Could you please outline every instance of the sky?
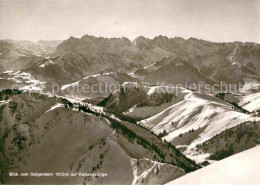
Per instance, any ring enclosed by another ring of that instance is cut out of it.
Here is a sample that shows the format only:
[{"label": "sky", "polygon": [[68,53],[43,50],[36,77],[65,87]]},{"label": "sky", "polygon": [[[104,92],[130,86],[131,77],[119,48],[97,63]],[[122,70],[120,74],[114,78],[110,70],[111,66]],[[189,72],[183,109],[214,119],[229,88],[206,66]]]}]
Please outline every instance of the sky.
[{"label": "sky", "polygon": [[35,41],[40,39],[47,40],[64,40],[71,36],[80,37],[87,34],[90,35],[108,37],[126,37],[131,40],[141,35],[150,38],[160,35],[164,35],[170,37],[182,37],[186,39],[192,37],[217,42],[229,42],[236,41],[260,43],[260,0],[94,0],[31,0],[0,0],[0,39],[31,40]]}]

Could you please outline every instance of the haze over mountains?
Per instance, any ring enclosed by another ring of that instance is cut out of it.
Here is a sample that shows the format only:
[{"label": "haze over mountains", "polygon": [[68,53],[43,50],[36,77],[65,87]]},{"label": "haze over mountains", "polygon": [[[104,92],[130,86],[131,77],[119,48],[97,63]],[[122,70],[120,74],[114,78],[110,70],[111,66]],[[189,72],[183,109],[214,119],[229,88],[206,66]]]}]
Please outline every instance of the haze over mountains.
[{"label": "haze over mountains", "polygon": [[[5,40],[0,41],[0,144],[1,182],[10,183],[83,183],[98,184],[102,183],[115,184],[161,184],[169,182],[199,168],[255,146],[260,143],[260,95],[260,45],[256,43],[243,42],[217,43],[191,38],[186,40],[178,37],[170,38],[161,35],[152,39],[141,36],[131,41],[126,38],[106,38],[86,35],[80,38],[71,37],[63,41],[40,41],[36,42]],[[8,171],[21,172],[66,172],[107,173],[108,177],[63,177],[40,178],[16,177],[8,177]],[[200,84],[214,86],[222,83],[231,84],[232,88],[238,84],[236,91],[228,91],[218,88],[214,91],[206,92],[204,87],[201,92],[189,87]],[[85,84],[94,88],[87,92],[82,90]]]}]

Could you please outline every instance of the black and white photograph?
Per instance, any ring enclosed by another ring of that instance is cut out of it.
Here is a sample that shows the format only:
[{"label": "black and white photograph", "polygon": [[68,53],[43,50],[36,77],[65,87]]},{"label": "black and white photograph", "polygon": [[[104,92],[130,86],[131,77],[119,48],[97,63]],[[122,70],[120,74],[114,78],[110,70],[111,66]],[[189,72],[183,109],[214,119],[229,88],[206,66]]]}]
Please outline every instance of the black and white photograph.
[{"label": "black and white photograph", "polygon": [[175,184],[198,185],[236,185],[260,185],[260,0],[0,0],[0,184],[47,185],[171,185]]}]

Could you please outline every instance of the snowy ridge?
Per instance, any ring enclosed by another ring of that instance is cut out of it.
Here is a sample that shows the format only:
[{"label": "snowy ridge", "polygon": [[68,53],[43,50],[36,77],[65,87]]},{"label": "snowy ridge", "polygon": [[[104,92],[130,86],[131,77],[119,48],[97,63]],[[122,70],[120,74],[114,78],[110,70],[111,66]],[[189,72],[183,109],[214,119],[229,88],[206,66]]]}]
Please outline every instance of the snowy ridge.
[{"label": "snowy ridge", "polygon": [[6,71],[3,73],[4,75],[5,76],[0,78],[3,79],[9,80],[15,83],[12,87],[12,88],[21,90],[26,91],[35,91],[40,92],[44,90],[46,86],[46,82],[41,82],[43,81],[38,80],[33,76],[30,73],[18,71],[15,72],[11,71]]},{"label": "snowy ridge", "polygon": [[150,95],[154,93],[171,93],[169,94],[173,93],[178,95],[179,92],[181,94],[191,92],[190,90],[180,87],[166,86],[153,86],[152,88],[151,86],[147,94]]},{"label": "snowy ridge", "polygon": [[[135,82],[125,82],[121,85],[125,88],[133,88],[138,87],[141,85],[139,83]],[[147,86],[142,86],[145,87]]]},{"label": "snowy ridge", "polygon": [[260,184],[260,177],[259,179],[260,173],[259,169],[260,163],[259,157],[260,155],[260,146],[256,147],[248,150],[232,156],[206,167],[198,170],[168,183],[166,185],[177,184]]},{"label": "snowy ridge", "polygon": [[60,107],[64,107],[64,104],[60,103],[57,103],[50,108],[50,109],[45,112],[46,113]]},{"label": "snowy ridge", "polygon": [[185,173],[181,168],[167,164],[158,162],[159,161],[155,161],[148,159],[145,158],[141,159],[136,159],[130,158],[131,165],[133,170],[134,179],[133,180],[132,185],[141,184],[155,184],[160,183],[158,184],[165,183],[171,181],[170,179],[175,179],[179,177],[184,175]]},{"label": "snowy ridge", "polygon": [[11,99],[7,100],[4,100],[0,101],[0,106],[5,105],[3,104],[8,104],[11,100]]},{"label": "snowy ridge", "polygon": [[154,94],[158,95],[164,93],[172,94],[174,96],[171,101],[162,104],[158,106],[144,106],[140,107],[136,106],[132,107],[124,113],[128,115],[128,116],[144,118],[150,117],[155,115],[163,111],[169,107],[181,101],[183,101],[185,96],[191,92],[192,91],[183,88],[177,87],[159,86],[155,86],[153,87],[149,87],[146,91],[146,92],[148,96],[152,96]]},{"label": "snowy ridge", "polygon": [[231,105],[214,97],[208,95],[191,92],[190,94],[186,95],[184,100],[169,107],[158,114],[149,118],[139,122],[139,123],[143,125],[157,134],[163,133],[165,129],[167,135],[163,138],[168,141],[173,142],[180,137],[181,134],[190,133],[193,129],[194,133],[191,137],[190,142],[188,141],[185,143],[189,146],[184,153],[187,156],[199,162],[203,162],[203,159],[198,159],[196,155],[205,156],[201,158],[206,158],[209,154],[205,155],[197,152],[194,152],[197,144],[200,144],[218,134],[226,129],[233,127],[241,123],[248,121],[256,121],[260,120],[260,117],[252,117],[252,116],[232,109]]},{"label": "snowy ridge", "polygon": [[165,93],[176,94],[181,93],[179,94],[191,92],[190,90],[181,87],[167,86],[151,86],[144,84],[146,83],[130,82],[124,82],[122,85],[123,88],[130,88],[128,89],[135,88],[140,88],[145,91],[146,91],[147,95],[149,95],[149,96],[155,93]]},{"label": "snowy ridge", "polygon": [[101,76],[101,74],[97,74],[93,75],[90,75],[83,78],[83,79],[87,79],[92,77],[96,78],[95,77]]},{"label": "snowy ridge", "polygon": [[260,93],[255,93],[253,94],[247,95],[243,97],[239,104],[245,109],[251,112],[254,111],[260,110]]},{"label": "snowy ridge", "polygon": [[[30,126],[35,125],[38,129],[35,135],[45,136],[43,130],[48,129],[53,134],[47,135],[45,139],[40,138],[45,142],[37,143],[44,148],[33,155],[38,156],[40,154],[44,156],[46,151],[50,150],[55,158],[59,158],[65,153],[53,152],[53,147],[43,144],[48,140],[52,143],[55,138],[63,137],[61,141],[65,141],[64,145],[60,146],[60,142],[54,147],[57,151],[65,149],[66,153],[70,147],[65,138],[69,136],[68,140],[73,139],[72,143],[80,143],[79,149],[85,148],[83,153],[76,150],[71,150],[76,156],[72,164],[76,164],[72,169],[82,171],[88,169],[91,173],[91,168],[98,164],[102,171],[113,171],[108,175],[112,178],[121,174],[123,180],[117,184],[122,184],[124,179],[128,179],[131,184],[134,178],[130,161],[130,157],[135,157],[140,159],[149,158],[149,161],[145,160],[142,162],[147,173],[142,174],[142,179],[160,183],[169,181],[176,177],[184,174],[183,170],[174,166],[168,164],[175,160],[175,150],[172,148],[165,149],[166,145],[160,149],[166,157],[168,165],[163,162],[160,157],[158,161],[162,163],[157,163],[155,158],[153,152],[149,152],[152,148],[150,150],[135,142],[130,142],[125,136],[111,128],[111,121],[109,117],[117,120],[129,128],[133,129],[133,132],[144,138],[160,147],[164,144],[162,141],[144,129],[130,123],[123,122],[109,113],[105,112],[103,107],[98,107],[77,99],[67,98],[73,105],[73,111],[66,106],[70,104],[61,96],[55,95],[51,97],[42,95],[37,93],[32,93],[26,92],[13,97],[12,101],[17,103],[17,107],[15,114],[11,115],[14,119],[18,115],[25,120],[30,120]],[[195,164],[189,162],[182,154],[179,159],[175,164],[181,166],[177,162],[182,160],[196,168]],[[25,133],[25,137],[31,132],[25,124],[20,124]],[[79,105],[86,106],[90,111],[79,111]],[[45,162],[35,163],[40,166],[49,165]],[[47,127],[48,123],[56,124],[56,127]],[[35,119],[30,119],[32,114],[38,117]],[[8,111],[4,111],[4,116],[9,116]],[[103,158],[103,166],[99,163],[93,161],[99,162]],[[159,170],[159,179],[157,173],[157,165]],[[84,138],[89,138],[81,140],[83,131]],[[67,165],[71,166],[71,161],[69,161]],[[80,169],[77,164],[82,164]],[[170,157],[170,151],[174,156]],[[79,161],[86,159],[84,163]],[[35,108],[41,107],[40,111]],[[95,147],[90,150],[89,146]],[[105,119],[101,114],[106,115]],[[8,105],[4,108],[8,110]],[[102,157],[99,156],[102,151]],[[26,165],[22,166],[27,169]],[[30,147],[29,143],[26,147]],[[55,148],[61,146],[59,149]],[[31,161],[34,159],[28,159]]]},{"label": "snowy ridge", "polygon": [[147,72],[151,72],[152,71],[157,70],[162,66],[158,65],[156,67],[157,62],[155,62],[149,65],[144,67],[145,70],[147,70]]},{"label": "snowy ridge", "polygon": [[249,78],[245,78],[243,79],[245,83],[243,86],[243,87],[240,88],[239,91],[246,94],[251,93],[252,90],[258,90],[259,92],[260,87],[260,83],[252,79]]},{"label": "snowy ridge", "polygon": [[96,74],[87,76],[76,82],[68,84],[62,86],[61,91],[60,93],[64,95],[68,95],[72,97],[82,98],[89,99],[100,97],[106,97],[111,93],[115,92],[120,86],[123,82],[124,80],[135,81],[132,77],[127,75],[127,74],[115,72],[105,72],[101,74]]},{"label": "snowy ridge", "polygon": [[70,84],[63,85],[61,88],[61,90],[64,90],[70,87],[73,87],[79,84],[80,81],[75,82]]},{"label": "snowy ridge", "polygon": [[48,65],[51,64],[53,64],[53,61],[51,60],[49,60],[43,64],[42,63],[39,67],[43,68]]}]

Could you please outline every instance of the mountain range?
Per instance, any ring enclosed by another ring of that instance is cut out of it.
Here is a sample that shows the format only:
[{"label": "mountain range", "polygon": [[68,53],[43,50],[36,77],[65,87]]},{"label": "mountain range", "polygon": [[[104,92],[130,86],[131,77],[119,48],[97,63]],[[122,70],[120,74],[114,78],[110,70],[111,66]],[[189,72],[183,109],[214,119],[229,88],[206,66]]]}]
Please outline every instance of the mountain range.
[{"label": "mountain range", "polygon": [[[126,38],[108,38],[86,35],[80,38],[71,37],[63,41],[40,41],[36,42],[26,41],[0,40],[0,164],[0,183],[18,184],[51,183],[62,184],[67,183],[80,184],[162,184],[170,182],[193,171],[214,167],[223,159],[257,146],[260,142],[260,44],[247,42],[216,43],[197,39],[169,38],[161,35],[152,39],[141,36],[131,41]],[[84,176],[70,177],[9,177],[8,172],[32,172],[45,173],[49,172],[80,173],[106,173],[106,177],[88,177]],[[230,86],[229,91],[219,87],[222,83]],[[206,85],[217,88],[208,90]],[[196,89],[200,84],[202,89]]]}]

